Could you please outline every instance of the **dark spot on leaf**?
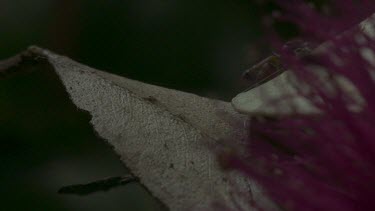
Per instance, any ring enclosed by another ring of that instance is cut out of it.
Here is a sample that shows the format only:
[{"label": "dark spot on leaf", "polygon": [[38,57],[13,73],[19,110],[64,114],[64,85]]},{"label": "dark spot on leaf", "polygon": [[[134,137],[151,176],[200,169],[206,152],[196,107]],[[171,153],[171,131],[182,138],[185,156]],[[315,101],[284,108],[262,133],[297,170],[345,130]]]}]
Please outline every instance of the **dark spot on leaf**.
[{"label": "dark spot on leaf", "polygon": [[143,99],[151,103],[156,103],[157,101],[157,99],[156,98],[152,96],[147,96],[149,97],[146,97]]}]

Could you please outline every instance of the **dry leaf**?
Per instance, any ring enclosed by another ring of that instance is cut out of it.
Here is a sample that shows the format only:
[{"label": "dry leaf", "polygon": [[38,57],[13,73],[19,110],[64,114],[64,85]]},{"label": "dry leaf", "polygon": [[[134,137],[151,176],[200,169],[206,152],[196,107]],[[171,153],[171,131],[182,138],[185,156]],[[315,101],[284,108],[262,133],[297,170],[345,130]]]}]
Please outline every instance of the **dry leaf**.
[{"label": "dry leaf", "polygon": [[79,108],[88,112],[92,115],[91,123],[99,135],[111,144],[122,160],[131,171],[150,192],[171,210],[208,209],[213,201],[220,201],[231,206],[232,202],[231,195],[231,185],[228,181],[235,182],[244,198],[243,207],[253,193],[256,200],[266,200],[258,190],[251,190],[255,186],[244,178],[234,173],[230,175],[219,168],[213,149],[223,139],[227,137],[243,137],[240,128],[236,128],[221,117],[226,116],[238,119],[246,118],[234,111],[230,103],[206,98],[191,94],[139,82],[94,69],[76,62],[70,59],[36,47],[32,47],[26,53],[47,59],[60,78],[75,105]]}]

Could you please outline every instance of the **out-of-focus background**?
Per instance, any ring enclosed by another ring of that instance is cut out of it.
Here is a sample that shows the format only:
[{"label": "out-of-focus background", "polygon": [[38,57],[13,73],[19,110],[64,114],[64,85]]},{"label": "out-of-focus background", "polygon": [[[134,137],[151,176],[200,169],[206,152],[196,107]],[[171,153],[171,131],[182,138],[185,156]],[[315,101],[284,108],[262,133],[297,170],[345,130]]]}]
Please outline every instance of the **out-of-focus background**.
[{"label": "out-of-focus background", "polygon": [[[64,55],[95,68],[149,83],[190,92],[209,97],[229,100],[237,93],[246,88],[241,81],[241,72],[271,52],[261,32],[261,17],[271,12],[273,7],[265,6],[260,1],[242,0],[207,0],[203,1],[181,0],[7,0],[0,0],[0,59],[5,59],[23,50],[30,45],[38,45]],[[0,81],[0,198],[2,210],[158,210],[157,203],[138,184],[131,184],[105,192],[101,192],[83,197],[57,194],[57,190],[63,186],[89,182],[126,173],[126,169],[109,146],[97,136],[89,124],[90,116],[78,110],[70,101],[66,93],[53,75],[43,72],[35,71],[27,74],[22,74]]]}]

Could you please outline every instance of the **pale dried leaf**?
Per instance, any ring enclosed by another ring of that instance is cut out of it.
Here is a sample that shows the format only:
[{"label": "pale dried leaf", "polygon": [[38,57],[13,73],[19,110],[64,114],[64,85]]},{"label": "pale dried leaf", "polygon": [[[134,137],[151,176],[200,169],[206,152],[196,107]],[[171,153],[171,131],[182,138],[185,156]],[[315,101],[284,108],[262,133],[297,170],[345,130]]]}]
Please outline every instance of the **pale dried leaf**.
[{"label": "pale dried leaf", "polygon": [[224,117],[235,118],[241,120],[246,118],[233,110],[230,103],[206,98],[195,95],[143,83],[90,68],[67,58],[33,46],[29,51],[45,57],[59,76],[74,103],[81,109],[89,112],[92,116],[91,123],[99,135],[110,143],[129,169],[152,194],[172,210],[197,210],[209,208],[213,201],[220,201],[231,206],[233,201],[229,198],[232,190],[228,181],[235,182],[244,199],[241,206],[245,206],[245,203],[253,193],[256,200],[268,202],[257,189],[251,193],[254,186],[248,180],[234,173],[229,174],[223,171],[219,167],[213,150],[219,141],[228,137],[235,138],[243,138],[242,130],[231,125]]}]

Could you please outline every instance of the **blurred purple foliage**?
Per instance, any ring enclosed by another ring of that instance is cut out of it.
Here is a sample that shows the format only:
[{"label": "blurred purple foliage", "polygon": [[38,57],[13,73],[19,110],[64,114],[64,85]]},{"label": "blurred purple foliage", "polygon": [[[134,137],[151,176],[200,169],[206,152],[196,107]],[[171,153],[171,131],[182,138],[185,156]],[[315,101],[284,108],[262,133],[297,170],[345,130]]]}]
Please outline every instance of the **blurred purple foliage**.
[{"label": "blurred purple foliage", "polygon": [[[276,0],[284,12],[278,18],[296,23],[301,31],[301,38],[316,43],[330,42],[323,50],[305,58],[298,58],[287,49],[281,47],[281,41],[277,38],[272,38],[274,45],[279,51],[282,61],[292,72],[294,80],[290,81],[298,88],[299,96],[304,98],[321,111],[321,114],[311,115],[296,114],[272,118],[255,116],[250,119],[247,153],[229,153],[225,158],[225,166],[241,172],[257,182],[271,199],[284,210],[338,210],[342,211],[363,210],[375,210],[375,202],[372,198],[375,194],[375,99],[374,62],[363,56],[364,51],[373,55],[375,51],[375,40],[364,32],[358,24],[375,12],[375,5],[373,1],[364,1],[338,0],[331,2],[331,13],[327,15],[301,0],[288,1]],[[353,96],[353,92],[347,92],[348,84],[354,86],[358,96]],[[338,78],[345,79],[345,85],[339,82]],[[375,25],[373,16],[370,21]],[[262,203],[255,206],[262,208]]]}]

